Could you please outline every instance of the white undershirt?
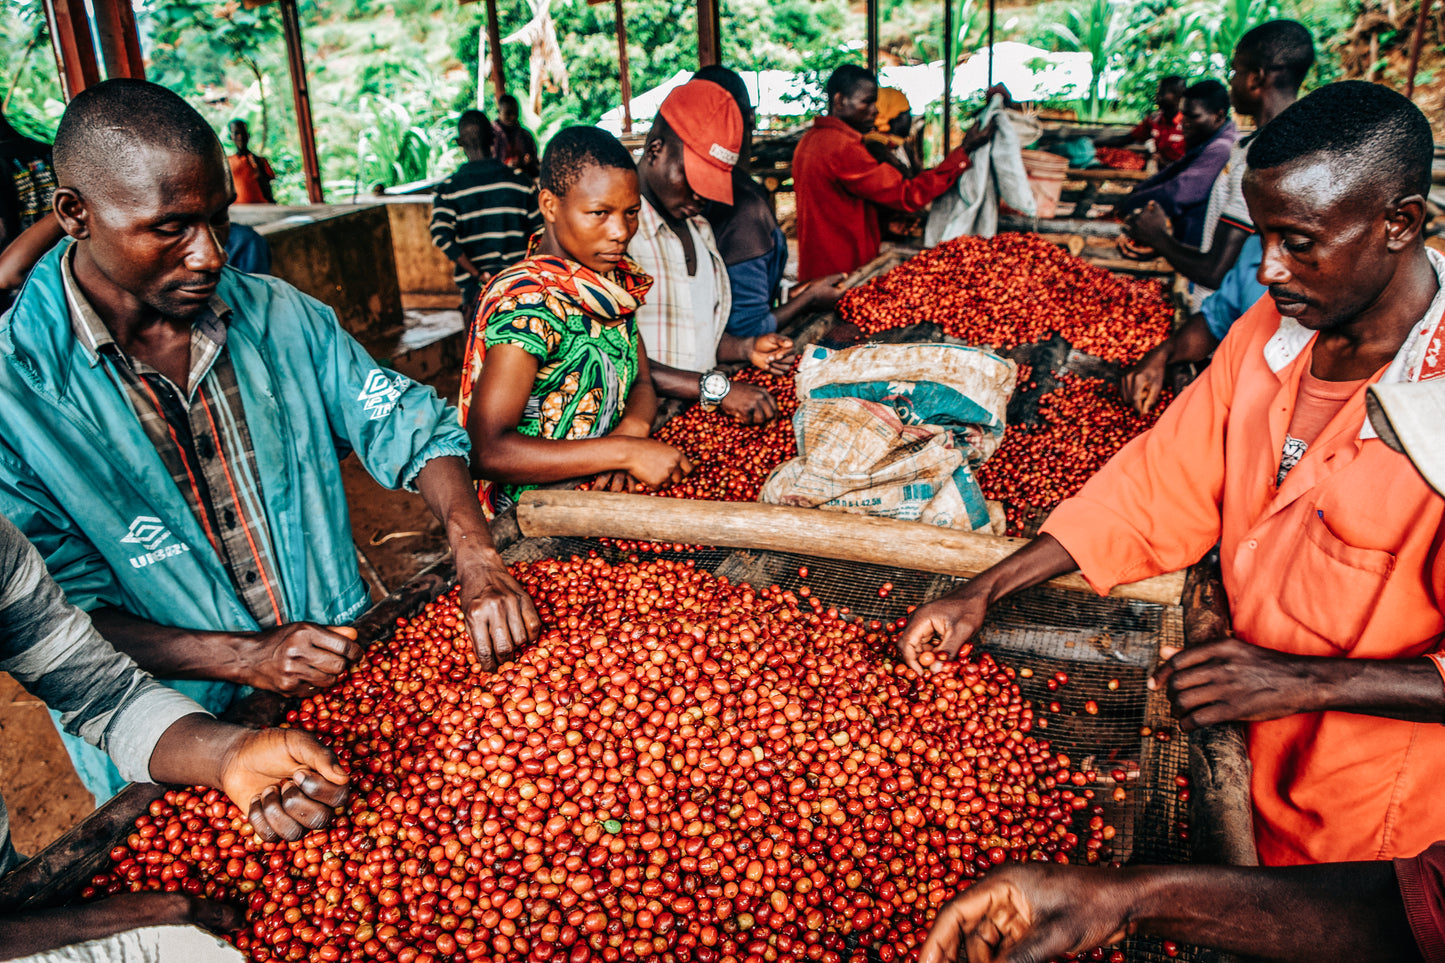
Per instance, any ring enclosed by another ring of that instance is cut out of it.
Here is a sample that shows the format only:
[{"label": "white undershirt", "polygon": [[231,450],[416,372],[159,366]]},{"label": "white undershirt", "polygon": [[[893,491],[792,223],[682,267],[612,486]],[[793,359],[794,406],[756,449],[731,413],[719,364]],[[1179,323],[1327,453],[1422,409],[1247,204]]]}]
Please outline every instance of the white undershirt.
[{"label": "white undershirt", "polygon": [[696,264],[695,274],[689,279],[695,320],[690,329],[696,340],[693,352],[697,371],[706,371],[716,366],[716,357],[718,333],[714,326],[714,319],[717,309],[718,291],[714,265],[704,241],[694,226],[689,221],[688,228],[691,235]]}]

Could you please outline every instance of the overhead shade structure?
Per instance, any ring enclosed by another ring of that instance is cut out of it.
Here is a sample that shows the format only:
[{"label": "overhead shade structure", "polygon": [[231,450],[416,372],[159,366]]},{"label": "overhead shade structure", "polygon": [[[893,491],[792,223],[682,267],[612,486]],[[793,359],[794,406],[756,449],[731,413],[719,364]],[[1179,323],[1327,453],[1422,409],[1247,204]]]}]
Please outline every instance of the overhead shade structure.
[{"label": "overhead shade structure", "polygon": [[101,73],[87,11],[83,0],[45,0],[44,9],[56,59],[58,71],[67,101],[86,88],[100,81]]},{"label": "overhead shade structure", "polygon": [[720,0],[697,0],[698,61],[699,66],[718,65],[722,63],[720,33]]},{"label": "overhead shade structure", "polygon": [[308,199],[314,204],[324,203],[314,128],[299,17],[296,0],[279,0],[281,11],[291,81]]}]

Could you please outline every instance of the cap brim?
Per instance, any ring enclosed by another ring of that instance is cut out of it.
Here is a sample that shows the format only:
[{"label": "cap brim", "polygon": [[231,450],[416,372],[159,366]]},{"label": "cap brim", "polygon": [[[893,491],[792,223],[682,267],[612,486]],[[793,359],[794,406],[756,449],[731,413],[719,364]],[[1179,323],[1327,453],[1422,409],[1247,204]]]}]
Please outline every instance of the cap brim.
[{"label": "cap brim", "polygon": [[1387,445],[1406,454],[1423,477],[1438,493],[1445,494],[1445,425],[1445,378],[1423,382],[1371,385],[1366,400],[1372,426]]},{"label": "cap brim", "polygon": [[732,168],[724,170],[684,143],[684,168],[689,187],[697,194],[706,199],[731,206],[733,202],[732,175]]}]

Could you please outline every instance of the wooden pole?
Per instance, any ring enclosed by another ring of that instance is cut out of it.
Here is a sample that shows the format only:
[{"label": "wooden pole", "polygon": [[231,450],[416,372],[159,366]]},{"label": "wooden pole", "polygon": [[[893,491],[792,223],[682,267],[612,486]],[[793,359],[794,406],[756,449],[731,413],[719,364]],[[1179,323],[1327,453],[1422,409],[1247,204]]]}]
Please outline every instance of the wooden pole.
[{"label": "wooden pole", "polygon": [[719,0],[698,0],[697,16],[698,44],[698,66],[721,65],[720,28],[720,11]]},{"label": "wooden pole", "polygon": [[951,96],[952,78],[954,71],[954,20],[953,16],[954,0],[944,0],[943,51],[943,61],[944,81],[942,105],[942,149],[945,156],[951,148]]},{"label": "wooden pole", "polygon": [[86,88],[99,82],[101,77],[88,17],[83,0],[45,0],[44,8],[62,85],[67,101]]},{"label": "wooden pole", "polygon": [[1407,85],[1406,94],[1407,98],[1412,98],[1418,69],[1425,27],[1432,0],[1420,0],[1420,6],[1411,45],[1407,74]]},{"label": "wooden pole", "polygon": [[865,6],[866,22],[866,47],[867,69],[876,76],[879,69],[879,15],[878,0],[866,0]]},{"label": "wooden pole", "polygon": [[996,0],[989,0],[988,9],[988,17],[987,40],[988,44],[987,77],[988,88],[994,85],[994,56],[996,13]]},{"label": "wooden pole", "polygon": [[145,80],[144,64],[131,0],[93,0],[93,6],[98,44],[105,73],[108,78],[122,77]]},{"label": "wooden pole", "polygon": [[619,70],[623,111],[623,134],[632,134],[632,117],[630,109],[632,94],[630,79],[630,69],[627,48],[627,38],[622,0],[614,0],[615,15],[618,49]]},{"label": "wooden pole", "polygon": [[494,96],[494,105],[506,94],[506,87],[500,26],[497,0],[486,0],[487,32],[488,55],[490,60],[490,73]]},{"label": "wooden pole", "polygon": [[311,107],[300,24],[296,0],[280,0],[280,5],[297,121],[307,194],[311,203],[321,205],[324,201]]},{"label": "wooden pole", "polygon": [[[649,496],[563,490],[533,490],[522,495],[515,517],[525,537],[561,536],[602,537],[776,551],[970,577],[975,576],[1025,546],[1029,540],[958,531],[917,523],[818,510],[746,503],[726,503],[657,498]],[[1115,588],[1110,595],[1163,604],[1180,604],[1184,581],[1183,573],[1174,573]],[[1080,575],[1069,575],[1049,581],[1051,587],[1083,592],[1093,591]]]}]

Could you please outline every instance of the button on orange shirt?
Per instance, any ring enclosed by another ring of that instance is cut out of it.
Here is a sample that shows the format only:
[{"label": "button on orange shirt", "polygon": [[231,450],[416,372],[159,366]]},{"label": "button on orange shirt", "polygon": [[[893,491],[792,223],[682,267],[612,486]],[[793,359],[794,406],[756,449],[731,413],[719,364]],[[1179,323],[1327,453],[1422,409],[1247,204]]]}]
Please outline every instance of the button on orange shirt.
[{"label": "button on orange shirt", "polygon": [[237,195],[235,203],[244,204],[255,204],[268,203],[261,189],[260,176],[264,175],[269,180],[275,180],[274,172],[266,159],[251,152],[244,156],[231,155],[227,157],[233,178],[233,184]]},{"label": "button on orange shirt", "polygon": [[[1441,649],[1445,563],[1441,550],[1445,501],[1429,487],[1406,458],[1377,439],[1365,419],[1364,382],[1343,402],[1280,485],[1275,483],[1287,430],[1295,414],[1301,379],[1310,363],[1314,334],[1279,315],[1267,295],[1235,324],[1204,374],[1167,409],[1156,426],[1127,445],[1076,496],[1060,505],[1042,529],[1062,542],[1096,590],[1187,567],[1220,541],[1224,581],[1237,637],[1262,647],[1302,655],[1383,659],[1417,659]],[[1327,711],[1247,724],[1256,836],[1262,862],[1271,865],[1379,859],[1414,855],[1444,836],[1445,726]],[[1392,365],[1374,376],[1403,380],[1423,330],[1441,315],[1442,295]],[[1438,275],[1445,261],[1431,257]]]}]

